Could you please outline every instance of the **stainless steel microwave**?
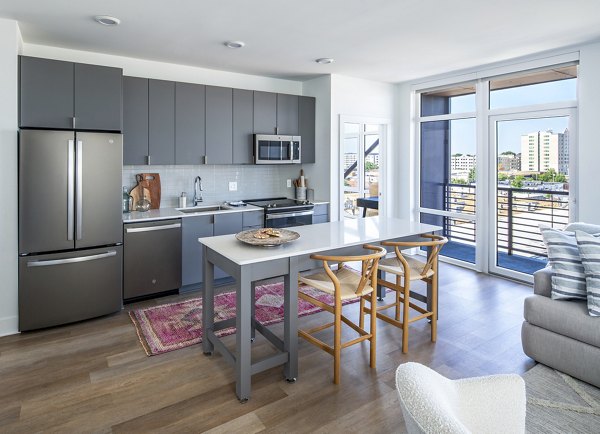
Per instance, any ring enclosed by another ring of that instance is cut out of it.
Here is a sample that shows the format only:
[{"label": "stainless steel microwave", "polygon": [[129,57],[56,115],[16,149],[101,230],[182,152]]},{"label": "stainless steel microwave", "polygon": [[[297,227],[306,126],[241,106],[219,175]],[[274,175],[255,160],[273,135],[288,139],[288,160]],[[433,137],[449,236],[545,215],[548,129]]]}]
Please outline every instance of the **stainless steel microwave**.
[{"label": "stainless steel microwave", "polygon": [[301,136],[279,135],[271,135],[255,134],[254,139],[254,147],[255,164],[290,164],[301,163]]}]

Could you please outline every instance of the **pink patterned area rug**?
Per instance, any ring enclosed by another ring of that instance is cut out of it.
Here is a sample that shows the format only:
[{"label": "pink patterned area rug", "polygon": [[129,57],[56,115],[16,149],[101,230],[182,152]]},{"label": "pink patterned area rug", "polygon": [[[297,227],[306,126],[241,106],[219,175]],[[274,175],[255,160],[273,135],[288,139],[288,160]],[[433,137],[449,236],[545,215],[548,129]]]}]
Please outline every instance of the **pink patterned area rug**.
[{"label": "pink patterned area rug", "polygon": [[[185,301],[129,311],[129,315],[135,326],[140,341],[147,355],[152,356],[187,347],[201,342],[203,333],[201,325],[202,321],[202,298],[196,298]],[[256,320],[265,325],[269,325],[283,321],[284,303],[283,283],[274,283],[256,287]],[[220,294],[215,296],[215,322],[235,317],[236,293],[233,291]],[[327,304],[332,305],[334,301],[332,296],[306,286],[301,286],[299,290]],[[298,316],[306,316],[323,310],[298,298]],[[235,326],[217,332],[218,337],[235,334]],[[345,300],[343,304],[357,303],[358,299]]]}]

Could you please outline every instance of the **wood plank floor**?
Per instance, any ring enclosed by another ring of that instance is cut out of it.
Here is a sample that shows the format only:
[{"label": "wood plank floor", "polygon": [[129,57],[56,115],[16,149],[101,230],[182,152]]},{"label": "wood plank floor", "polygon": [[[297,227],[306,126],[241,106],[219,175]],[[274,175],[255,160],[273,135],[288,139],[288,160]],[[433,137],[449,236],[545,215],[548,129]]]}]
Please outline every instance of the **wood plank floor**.
[{"label": "wood plank floor", "polygon": [[[199,345],[158,356],[146,357],[126,310],[114,315],[72,325],[0,338],[0,432],[210,432],[287,432],[405,432],[395,390],[395,368],[401,363],[414,360],[423,363],[452,378],[511,372],[523,373],[535,364],[522,353],[520,338],[524,297],[532,293],[531,287],[441,263],[440,312],[437,344],[430,343],[428,323],[421,321],[411,326],[408,356],[401,353],[401,331],[383,322],[378,322],[377,369],[368,368],[368,343],[352,346],[342,352],[342,385],[332,385],[333,361],[329,355],[304,341],[300,340],[300,374],[296,384],[285,383],[280,366],[253,377],[251,401],[242,405],[236,399],[232,368],[218,355],[205,358]],[[309,327],[330,319],[326,312],[299,319],[301,327]],[[258,335],[253,347],[253,357],[273,351],[271,345]],[[168,297],[131,305],[127,309],[175,301],[199,294]],[[356,304],[344,308],[350,317],[358,317]],[[273,326],[275,333],[282,334],[282,324]],[[234,335],[226,338],[227,345],[234,345]],[[344,337],[354,336],[346,330]],[[333,334],[325,330],[323,337]]]}]

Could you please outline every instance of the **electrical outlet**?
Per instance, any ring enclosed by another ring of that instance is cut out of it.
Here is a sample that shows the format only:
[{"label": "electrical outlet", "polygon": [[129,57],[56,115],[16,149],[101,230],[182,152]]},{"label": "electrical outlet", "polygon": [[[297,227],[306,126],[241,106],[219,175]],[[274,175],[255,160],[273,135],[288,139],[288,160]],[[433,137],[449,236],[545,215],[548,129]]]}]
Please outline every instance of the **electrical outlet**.
[{"label": "electrical outlet", "polygon": [[229,191],[237,191],[237,182],[229,182]]},{"label": "electrical outlet", "polygon": [[292,179],[287,179],[287,188],[291,188],[292,187],[291,180]]}]

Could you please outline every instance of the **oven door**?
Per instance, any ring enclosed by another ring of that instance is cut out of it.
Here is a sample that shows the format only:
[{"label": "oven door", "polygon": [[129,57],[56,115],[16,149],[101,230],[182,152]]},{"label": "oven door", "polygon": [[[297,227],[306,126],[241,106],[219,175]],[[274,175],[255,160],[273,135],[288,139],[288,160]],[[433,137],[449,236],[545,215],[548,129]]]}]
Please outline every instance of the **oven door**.
[{"label": "oven door", "polygon": [[278,228],[283,228],[296,226],[311,225],[313,222],[313,218],[314,210],[301,210],[303,211],[298,211],[275,213],[267,213],[265,217],[265,227]]}]

